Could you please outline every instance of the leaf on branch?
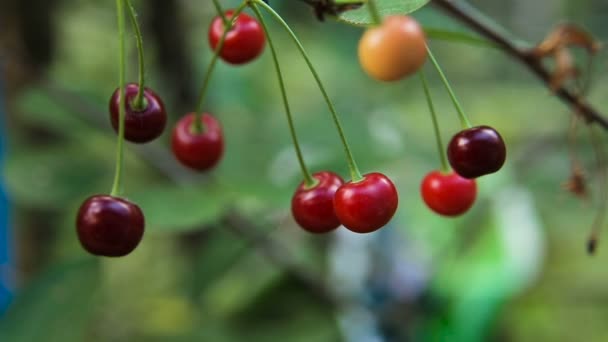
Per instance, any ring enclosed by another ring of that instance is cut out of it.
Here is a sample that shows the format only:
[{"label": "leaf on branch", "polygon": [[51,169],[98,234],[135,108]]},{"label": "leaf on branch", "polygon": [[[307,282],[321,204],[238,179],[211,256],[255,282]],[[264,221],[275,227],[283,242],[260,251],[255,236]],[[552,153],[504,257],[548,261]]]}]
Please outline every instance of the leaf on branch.
[{"label": "leaf on branch", "polygon": [[563,188],[577,197],[584,200],[588,200],[589,196],[586,179],[583,168],[577,163],[575,163],[572,168],[572,172],[568,180],[563,184]]},{"label": "leaf on branch", "polygon": [[311,6],[316,16],[319,21],[324,21],[326,15],[334,16],[338,16],[342,13],[351,10],[359,8],[363,5],[363,1],[345,2],[339,2],[335,0],[300,0]]},{"label": "leaf on branch", "polygon": [[539,44],[535,47],[533,52],[535,56],[543,58],[542,57],[553,55],[564,48],[567,48],[573,46],[578,46],[584,48],[591,54],[596,54],[601,48],[601,44],[587,31],[579,27],[572,24],[562,24],[552,30],[548,36]]},{"label": "leaf on branch", "polygon": [[555,62],[555,68],[552,75],[550,82],[550,89],[555,92],[558,89],[569,79],[575,79],[579,76],[579,72],[575,64],[574,59],[570,51],[566,49],[557,49],[554,54]]},{"label": "leaf on branch", "polygon": [[587,31],[579,27],[572,24],[563,24],[558,26],[550,32],[548,36],[531,51],[531,55],[538,59],[553,58],[555,62],[555,67],[550,80],[550,87],[552,91],[555,91],[563,86],[569,80],[576,80],[581,76],[578,70],[570,48],[576,46],[585,49],[591,59],[601,48],[601,44]]}]

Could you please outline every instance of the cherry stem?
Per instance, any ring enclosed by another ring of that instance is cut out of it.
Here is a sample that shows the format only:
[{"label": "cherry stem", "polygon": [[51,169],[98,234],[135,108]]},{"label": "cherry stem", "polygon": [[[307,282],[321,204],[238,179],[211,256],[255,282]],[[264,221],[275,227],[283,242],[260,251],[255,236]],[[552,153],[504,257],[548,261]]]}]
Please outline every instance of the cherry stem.
[{"label": "cherry stem", "polygon": [[379,11],[375,0],[367,0],[368,10],[374,24],[376,25],[380,25],[382,21],[382,18]]},{"label": "cherry stem", "polygon": [[314,187],[318,182],[311,174],[305,163],[301,149],[298,140],[288,99],[283,76],[280,66],[276,51],[267,26],[260,11],[256,6],[252,5],[251,7],[264,30],[271,52],[278,80],[287,119],[290,131],[299,164],[304,178],[305,185],[308,189]]},{"label": "cherry stem", "polygon": [[194,122],[194,132],[200,133],[204,131],[203,116],[203,108],[205,96],[207,92],[211,77],[216,65],[228,34],[233,27],[240,13],[244,10],[248,3],[248,1],[246,0],[234,11],[231,19],[225,29],[217,45],[213,56],[209,64],[203,83],[197,103],[196,110],[199,117]]},{"label": "cherry stem", "polygon": [[123,0],[116,0],[119,38],[119,71],[120,93],[119,116],[119,125],[118,140],[116,158],[116,164],[115,175],[111,193],[112,196],[117,196],[121,194],[123,190],[122,178],[123,174],[124,154],[124,143],[125,121],[125,84],[126,80],[125,73],[126,66],[125,57],[125,28],[124,5]]},{"label": "cherry stem", "polygon": [[452,102],[457,111],[461,124],[462,128],[465,129],[471,128],[472,126],[466,115],[463,110],[448,80],[434,56],[427,44],[426,48],[428,52],[429,57],[432,63],[439,74],[441,79],[449,94]]},{"label": "cherry stem", "polygon": [[127,4],[129,16],[135,33],[137,49],[138,51],[139,75],[139,84],[137,96],[131,104],[135,110],[142,111],[146,108],[147,104],[144,97],[145,77],[145,63],[143,43],[143,38],[139,24],[137,20],[137,14],[130,0],[125,0]]},{"label": "cherry stem", "polygon": [[226,18],[224,11],[221,6],[218,0],[213,0],[213,3],[216,9],[217,14],[220,16],[223,22],[225,27],[227,27],[230,25],[230,21]]},{"label": "cherry stem", "polygon": [[309,57],[301,43],[289,26],[277,12],[271,7],[261,0],[250,0],[254,3],[261,6],[273,16],[283,27],[291,37],[294,42],[297,46],[317,84],[327,104],[333,120],[344,148],[352,180],[354,183],[363,179],[363,177],[358,168],[348,143],[339,118],[336,110],[320,78]]},{"label": "cherry stem", "polygon": [[588,253],[592,255],[595,253],[599,241],[600,233],[605,221],[606,214],[606,210],[608,207],[608,196],[606,192],[608,183],[607,182],[608,175],[605,163],[605,152],[602,147],[603,145],[600,138],[591,125],[588,125],[593,148],[594,149],[597,166],[599,170],[599,197],[598,210],[594,220],[591,232],[587,243]]},{"label": "cherry stem", "polygon": [[446,153],[443,146],[441,135],[435,109],[429,88],[427,80],[425,73],[421,70],[419,74],[431,116],[435,135],[438,152],[440,157],[441,167],[441,172],[448,173],[450,170],[448,163]]}]

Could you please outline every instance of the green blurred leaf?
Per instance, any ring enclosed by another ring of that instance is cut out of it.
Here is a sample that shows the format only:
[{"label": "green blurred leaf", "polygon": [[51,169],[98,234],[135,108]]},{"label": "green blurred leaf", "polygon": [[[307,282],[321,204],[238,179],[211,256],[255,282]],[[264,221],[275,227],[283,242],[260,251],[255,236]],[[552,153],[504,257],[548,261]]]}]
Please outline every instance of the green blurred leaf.
[{"label": "green blurred leaf", "polygon": [[[378,9],[381,15],[407,14],[415,11],[427,4],[431,0],[376,0]],[[366,4],[360,8],[355,10],[345,12],[339,16],[340,20],[347,22],[354,25],[369,25],[373,22]]]},{"label": "green blurred leaf", "polygon": [[39,149],[35,151],[27,150],[12,153],[6,164],[5,173],[5,179],[10,196],[16,202],[32,207],[62,209],[67,205],[76,200],[97,192],[105,186],[110,185],[112,173],[107,164],[99,155],[84,152],[81,146],[62,146]]},{"label": "green blurred leaf", "polygon": [[42,341],[57,342],[84,341],[87,327],[96,307],[94,304],[99,282],[97,263],[90,258],[85,261],[70,262],[50,268],[37,280],[19,294],[13,304],[0,322],[0,341],[21,342]]},{"label": "green blurred leaf", "polygon": [[218,221],[227,208],[232,197],[230,193],[215,185],[197,186],[185,188],[172,185],[153,187],[127,196],[140,206],[146,215],[147,232],[180,232],[201,229]]},{"label": "green blurred leaf", "polygon": [[[82,114],[73,113],[64,106],[59,103],[57,99],[49,95],[44,89],[33,87],[24,92],[17,100],[17,107],[21,113],[20,120],[30,123],[75,139],[88,139],[92,133],[102,133],[94,129],[79,118]],[[110,132],[110,126],[108,122],[108,132]]]}]

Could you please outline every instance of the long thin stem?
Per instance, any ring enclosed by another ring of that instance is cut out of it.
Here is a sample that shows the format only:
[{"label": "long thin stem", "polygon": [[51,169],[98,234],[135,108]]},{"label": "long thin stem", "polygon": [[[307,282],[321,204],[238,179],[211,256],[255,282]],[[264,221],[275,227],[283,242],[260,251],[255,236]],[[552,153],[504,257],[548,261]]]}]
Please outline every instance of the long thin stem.
[{"label": "long thin stem", "polygon": [[301,149],[298,141],[297,136],[289,103],[282,73],[277,55],[270,33],[261,13],[255,5],[251,6],[265,32],[275,68],[284,105],[290,132],[300,167],[304,178],[305,186],[309,188],[314,186],[317,182],[312,176],[305,163]]},{"label": "long thin stem", "polygon": [[203,115],[203,107],[204,101],[210,81],[212,75],[218,60],[221,51],[224,45],[227,36],[237,19],[239,14],[244,10],[249,1],[245,0],[233,13],[232,18],[229,23],[224,29],[224,31],[217,45],[213,56],[208,66],[207,70],[196,106],[196,112],[200,116],[194,123],[194,130],[199,133],[204,130],[202,117]]},{"label": "long thin stem", "polygon": [[119,127],[117,149],[116,158],[115,175],[111,193],[112,196],[117,196],[121,194],[123,190],[122,178],[123,174],[124,152],[125,110],[125,71],[126,67],[125,56],[125,28],[124,5],[123,0],[116,0],[119,41],[119,71],[120,93],[119,118]]},{"label": "long thin stem", "polygon": [[230,25],[230,21],[226,18],[225,14],[218,0],[213,0],[213,3],[216,9],[217,14],[220,16],[223,22],[225,27],[227,27]]},{"label": "long thin stem", "polygon": [[441,167],[441,171],[445,173],[449,172],[450,168],[449,169],[446,153],[443,144],[440,131],[435,109],[432,99],[425,73],[421,70],[419,74],[431,116],[435,135],[436,139],[437,148],[440,158]]},{"label": "long thin stem", "polygon": [[605,222],[606,214],[606,210],[608,206],[608,195],[606,192],[608,184],[608,176],[605,163],[605,153],[601,139],[597,134],[591,125],[588,126],[591,138],[592,144],[595,154],[598,171],[599,182],[598,187],[599,199],[597,212],[593,223],[592,230],[588,239],[587,246],[588,253],[592,255],[595,253],[599,242],[600,234]]},{"label": "long thin stem", "polygon": [[368,9],[373,22],[375,25],[379,25],[382,21],[382,18],[379,11],[377,6],[375,0],[367,0]]},{"label": "long thin stem", "polygon": [[351,175],[352,181],[355,182],[362,180],[363,178],[358,168],[351,151],[341,124],[336,110],[320,78],[309,57],[301,43],[289,26],[275,10],[261,0],[250,0],[262,7],[272,15],[283,27],[287,31],[298,48],[310,70],[326,102],[344,148]]},{"label": "long thin stem", "polygon": [[428,55],[432,63],[439,74],[443,83],[446,88],[453,103],[457,111],[462,127],[466,129],[471,127],[471,125],[458,100],[448,80],[439,64],[435,58],[429,47],[427,46]]},{"label": "long thin stem", "polygon": [[139,75],[139,86],[137,95],[132,104],[133,108],[136,110],[143,110],[146,108],[147,104],[144,97],[145,77],[145,63],[143,43],[143,38],[139,24],[137,20],[137,15],[135,9],[132,4],[130,0],[125,0],[128,8],[128,12],[135,34],[136,38],[136,42],[138,53]]}]

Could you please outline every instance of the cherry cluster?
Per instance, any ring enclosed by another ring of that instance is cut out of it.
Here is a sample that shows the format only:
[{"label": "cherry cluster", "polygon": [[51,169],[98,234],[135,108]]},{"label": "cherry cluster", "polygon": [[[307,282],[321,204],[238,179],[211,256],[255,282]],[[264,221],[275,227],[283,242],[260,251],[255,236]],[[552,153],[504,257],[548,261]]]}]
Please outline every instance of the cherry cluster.
[{"label": "cherry cluster", "polygon": [[475,178],[496,172],[503,166],[506,158],[506,149],[503,139],[496,130],[488,126],[471,127],[455,97],[442,71],[428,48],[423,29],[414,19],[408,16],[392,16],[384,19],[380,25],[365,32],[359,44],[359,59],[364,70],[372,77],[381,81],[395,81],[400,80],[420,70],[429,56],[442,77],[459,112],[464,129],[452,137],[447,149],[447,157],[453,171],[450,171],[445,162],[445,156],[434,111],[427,86],[424,84],[434,122],[439,151],[443,162],[443,170],[430,172],[424,178],[421,185],[421,195],[428,207],[440,215],[449,216],[459,216],[471,208],[476,198],[477,189]]},{"label": "cherry cluster", "polygon": [[[143,236],[145,224],[144,216],[140,207],[124,198],[113,195],[96,195],[85,200],[78,211],[76,223],[78,237],[83,247],[92,254],[106,256],[125,256],[136,248]],[[121,103],[121,87],[117,88],[111,96],[109,104],[110,122],[115,131],[119,133],[121,104],[124,109],[124,139],[133,143],[148,143],[160,137],[164,131],[167,123],[167,113],[161,97],[151,89],[136,83],[127,83],[124,88],[125,100]],[[224,147],[224,139],[220,122],[210,113],[189,113],[177,122],[172,132],[171,144],[174,157],[185,166],[198,171],[206,171],[217,165],[223,155]],[[256,58],[264,50],[265,36],[256,20],[245,14],[240,14],[232,24],[231,28],[222,41],[221,58],[231,64],[244,64]],[[210,26],[208,41],[214,51],[226,31],[221,17],[217,17]],[[232,18],[232,10],[225,13],[227,20]]]},{"label": "cherry cluster", "polygon": [[[224,140],[221,124],[212,114],[202,112],[201,107],[211,72],[218,58],[232,65],[246,64],[261,55],[266,45],[270,47],[277,71],[289,124],[303,174],[304,180],[296,189],[291,202],[292,215],[299,226],[310,233],[327,233],[341,226],[356,233],[370,233],[383,227],[391,220],[398,207],[398,192],[392,181],[384,174],[376,172],[361,175],[355,162],[336,113],[315,70],[297,38],[276,12],[265,1],[244,1],[242,6],[234,10],[222,11],[211,22],[208,35],[209,44],[215,54],[207,73],[197,110],[187,114],[176,123],[172,131],[171,146],[175,158],[185,166],[198,171],[208,171],[218,164],[224,152]],[[351,178],[348,182],[334,172],[322,171],[311,174],[306,167],[299,147],[275,50],[258,6],[267,10],[285,26],[305,58],[327,102],[346,152]],[[474,204],[477,189],[475,178],[498,171],[505,161],[506,151],[503,140],[495,130],[488,126],[468,127],[455,135],[447,147],[447,158],[453,170],[449,171],[427,85],[425,80],[424,85],[431,110],[444,168],[440,171],[430,172],[421,183],[422,200],[434,211],[445,216],[460,216]],[[359,59],[362,67],[372,78],[382,81],[397,81],[421,71],[429,55],[449,88],[448,83],[428,48],[424,32],[417,22],[409,16],[399,15],[379,20],[377,25],[366,30],[359,43]],[[77,233],[82,246],[92,254],[107,256],[123,256],[134,250],[142,238],[144,231],[144,215],[137,205],[119,196],[120,170],[122,162],[120,158],[117,162],[117,176],[112,194],[92,196],[83,203],[77,215]],[[161,136],[167,124],[167,113],[162,100],[154,91],[144,86],[141,36],[137,35],[140,57],[140,82],[124,84],[124,76],[120,87],[112,94],[109,105],[110,121],[119,138],[119,157],[121,152],[123,139],[135,143],[147,143]],[[133,8],[127,0],[135,31],[139,32]],[[247,6],[254,10],[258,20],[241,11]],[[460,110],[462,123],[469,124]]]}]

